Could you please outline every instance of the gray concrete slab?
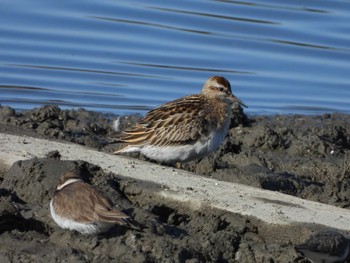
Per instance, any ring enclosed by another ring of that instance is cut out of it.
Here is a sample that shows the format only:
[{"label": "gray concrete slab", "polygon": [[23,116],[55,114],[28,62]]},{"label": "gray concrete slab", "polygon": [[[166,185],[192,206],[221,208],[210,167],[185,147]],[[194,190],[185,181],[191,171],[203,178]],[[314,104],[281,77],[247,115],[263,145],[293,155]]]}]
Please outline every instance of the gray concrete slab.
[{"label": "gray concrete slab", "polygon": [[23,136],[12,135],[0,133],[0,158],[5,164],[10,165],[16,161],[36,157],[44,157],[49,151],[58,150],[61,154],[63,160],[82,160],[99,166],[105,170],[130,178],[147,181],[161,185],[161,190],[157,194],[167,199],[186,203],[192,209],[199,209],[203,206],[208,206],[258,218],[268,223],[285,225],[295,223],[304,223],[319,224],[345,230],[350,230],[350,210],[340,208],[298,198],[280,193],[228,182],[219,181],[184,171],[158,165],[126,157],[109,154],[90,149],[76,144],[66,143]]}]

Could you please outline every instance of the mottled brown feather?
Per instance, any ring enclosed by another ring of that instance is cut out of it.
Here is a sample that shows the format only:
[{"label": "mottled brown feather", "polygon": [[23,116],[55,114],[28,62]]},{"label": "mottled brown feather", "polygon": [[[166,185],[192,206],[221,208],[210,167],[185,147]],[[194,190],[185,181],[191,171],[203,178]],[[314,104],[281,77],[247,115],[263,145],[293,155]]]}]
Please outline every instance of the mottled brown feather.
[{"label": "mottled brown feather", "polygon": [[115,209],[112,202],[110,200],[104,193],[88,184],[84,182],[76,182],[66,186],[55,193],[54,200],[54,204],[57,214],[68,218],[72,220],[84,223],[90,223],[98,221],[105,222],[109,222],[123,225],[127,224],[122,220],[130,218],[127,215]]},{"label": "mottled brown feather", "polygon": [[222,120],[215,119],[214,111],[220,111],[224,113],[226,109],[218,107],[217,105],[210,107],[211,101],[208,101],[204,95],[199,94],[185,97],[167,103],[147,113],[145,117],[139,121],[139,123],[131,129],[125,131],[121,138],[122,141],[132,145],[133,144],[148,144],[160,146],[183,145],[197,140],[202,134],[207,132],[211,127],[213,125],[221,125],[225,118],[220,119]]}]

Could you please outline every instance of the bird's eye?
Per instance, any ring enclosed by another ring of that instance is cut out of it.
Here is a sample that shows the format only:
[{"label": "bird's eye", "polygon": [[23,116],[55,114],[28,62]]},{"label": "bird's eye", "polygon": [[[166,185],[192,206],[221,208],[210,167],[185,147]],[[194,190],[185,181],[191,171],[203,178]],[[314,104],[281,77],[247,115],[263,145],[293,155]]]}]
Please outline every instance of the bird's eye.
[{"label": "bird's eye", "polygon": [[224,91],[224,87],[220,87],[219,89],[222,93]]}]

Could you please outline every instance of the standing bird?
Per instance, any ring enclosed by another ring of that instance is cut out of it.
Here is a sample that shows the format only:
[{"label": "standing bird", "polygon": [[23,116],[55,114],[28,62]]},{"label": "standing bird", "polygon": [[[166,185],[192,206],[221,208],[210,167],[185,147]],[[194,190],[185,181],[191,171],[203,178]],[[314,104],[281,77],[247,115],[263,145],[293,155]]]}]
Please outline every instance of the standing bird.
[{"label": "standing bird", "polygon": [[51,201],[50,204],[51,215],[54,220],[61,228],[75,230],[83,234],[96,234],[108,231],[113,225],[128,225],[127,219],[130,219],[127,215],[115,209],[112,202],[103,192],[84,182],[78,174],[74,171],[69,171],[63,174]]},{"label": "standing bird", "polygon": [[231,87],[229,81],[223,77],[217,76],[213,76],[206,81],[202,89],[200,94],[192,95],[183,97],[165,104],[148,112],[145,117],[140,120],[138,124],[129,130],[125,130],[120,139],[121,142],[128,143],[128,146],[115,152],[115,154],[131,152],[139,152],[151,159],[167,163],[184,162],[203,157],[218,148],[227,134],[229,127],[232,114],[232,106],[236,103],[246,107],[244,103],[232,94]]},{"label": "standing bird", "polygon": [[295,249],[303,254],[307,258],[314,263],[327,263],[344,262],[348,256],[349,252],[349,246],[350,244],[348,239],[338,232],[329,230],[323,230],[311,236],[302,244],[296,246]]}]

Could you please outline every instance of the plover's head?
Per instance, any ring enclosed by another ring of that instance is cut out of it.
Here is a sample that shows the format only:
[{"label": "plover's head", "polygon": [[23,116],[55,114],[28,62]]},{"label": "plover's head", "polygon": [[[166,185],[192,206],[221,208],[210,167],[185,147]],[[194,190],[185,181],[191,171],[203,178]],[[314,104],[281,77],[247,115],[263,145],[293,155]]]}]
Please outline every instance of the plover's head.
[{"label": "plover's head", "polygon": [[225,78],[220,76],[213,76],[208,79],[205,83],[202,89],[201,93],[206,96],[212,98],[218,98],[221,100],[229,102],[233,104],[233,103],[237,103],[245,107],[247,107],[243,102],[232,94],[231,86],[229,81]]},{"label": "plover's head", "polygon": [[61,190],[64,187],[72,183],[77,182],[83,181],[82,179],[76,170],[70,170],[70,171],[63,173],[59,181],[59,183],[57,187],[57,190]]}]

